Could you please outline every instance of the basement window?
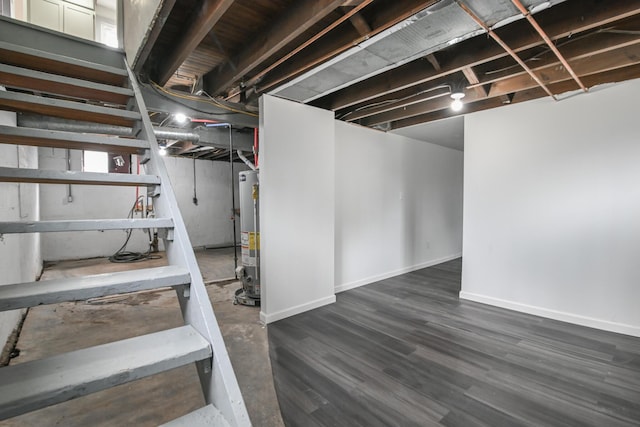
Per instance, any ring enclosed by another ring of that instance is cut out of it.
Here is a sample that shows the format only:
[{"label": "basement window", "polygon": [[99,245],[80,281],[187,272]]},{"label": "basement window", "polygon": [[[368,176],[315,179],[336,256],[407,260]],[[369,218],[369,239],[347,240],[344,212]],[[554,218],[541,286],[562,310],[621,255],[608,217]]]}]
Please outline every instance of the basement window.
[{"label": "basement window", "polygon": [[117,48],[118,46],[117,30],[115,25],[108,23],[104,22],[100,24],[100,41],[108,46],[112,47]]},{"label": "basement window", "polygon": [[83,171],[90,172],[107,173],[109,168],[108,167],[108,153],[103,152],[89,151],[83,151]]},{"label": "basement window", "polygon": [[112,153],[89,151],[84,151],[83,160],[83,171],[87,172],[110,173],[131,173],[131,156],[126,154]]}]

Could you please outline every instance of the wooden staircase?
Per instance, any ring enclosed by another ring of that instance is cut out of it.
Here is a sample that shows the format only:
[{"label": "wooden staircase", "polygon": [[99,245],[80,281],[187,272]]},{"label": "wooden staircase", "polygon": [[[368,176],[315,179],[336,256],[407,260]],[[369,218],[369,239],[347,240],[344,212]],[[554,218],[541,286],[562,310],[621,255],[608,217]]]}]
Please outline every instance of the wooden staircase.
[{"label": "wooden staircase", "polygon": [[169,266],[74,278],[4,285],[0,286],[0,311],[92,298],[171,286],[177,291],[185,326],[24,363],[0,368],[0,420],[11,417],[195,362],[200,378],[206,406],[168,424],[172,426],[250,426],[250,421],[178,207],[136,79],[129,68],[121,51],[43,30],[2,18],[0,24],[0,84],[9,90],[0,94],[0,110],[32,113],[96,123],[133,127],[135,138],[15,127],[0,126],[0,143],[135,154],[144,156],[145,175],[97,173],[0,167],[0,182],[147,187],[154,196],[155,218],[17,222],[0,222],[0,234],[127,229],[136,228],[162,230]]}]

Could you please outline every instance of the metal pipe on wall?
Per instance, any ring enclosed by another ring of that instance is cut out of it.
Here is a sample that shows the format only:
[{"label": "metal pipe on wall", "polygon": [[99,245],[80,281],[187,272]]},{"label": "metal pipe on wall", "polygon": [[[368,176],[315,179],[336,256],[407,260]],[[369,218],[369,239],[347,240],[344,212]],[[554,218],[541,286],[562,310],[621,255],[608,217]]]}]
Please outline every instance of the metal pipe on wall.
[{"label": "metal pipe on wall", "polygon": [[255,165],[247,158],[244,155],[242,150],[237,150],[237,154],[238,156],[250,169],[255,171],[257,169]]},{"label": "metal pipe on wall", "polygon": [[234,246],[234,273],[237,280],[237,274],[238,261],[237,250],[236,223],[235,200],[234,175],[233,160],[233,146],[232,127],[233,126],[229,125],[229,153],[230,167],[231,183],[232,205],[233,236]]},{"label": "metal pipe on wall", "polygon": [[[71,151],[70,149],[66,149],[66,169],[67,171],[71,171]],[[72,189],[72,185],[68,183],[67,194],[67,202],[72,204],[73,200]]]},{"label": "metal pipe on wall", "polygon": [[236,222],[235,195],[234,178],[233,155],[233,136],[232,132],[233,130],[231,124],[227,123],[212,123],[204,125],[207,127],[228,127],[229,133],[229,152],[230,174],[231,181],[230,182],[231,187],[232,203],[232,209],[233,235],[234,259],[234,270],[235,278],[238,279],[237,272],[238,265],[237,246],[237,239],[236,232],[237,234]]},{"label": "metal pipe on wall", "polygon": [[[104,134],[119,136],[133,136],[131,128],[119,126],[92,123],[57,119],[52,117],[40,116],[25,114],[20,114],[18,117],[18,127],[25,127],[61,131]],[[196,133],[177,130],[170,130],[167,128],[154,128],[154,134],[157,139],[165,139],[189,141],[198,143],[201,137]]]}]

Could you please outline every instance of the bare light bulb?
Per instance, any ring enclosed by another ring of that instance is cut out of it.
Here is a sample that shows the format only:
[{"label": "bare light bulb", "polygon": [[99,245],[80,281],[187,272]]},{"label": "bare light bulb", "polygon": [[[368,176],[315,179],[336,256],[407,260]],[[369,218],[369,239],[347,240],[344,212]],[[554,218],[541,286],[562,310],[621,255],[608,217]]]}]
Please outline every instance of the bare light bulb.
[{"label": "bare light bulb", "polygon": [[187,120],[187,118],[185,114],[181,113],[178,113],[174,115],[174,119],[180,124],[184,124]]},{"label": "bare light bulb", "polygon": [[167,151],[165,147],[160,147],[159,152],[159,153],[161,156],[165,156],[167,153]]},{"label": "bare light bulb", "polygon": [[461,111],[464,105],[461,99],[465,96],[465,94],[461,92],[455,92],[450,95],[453,100],[451,104],[451,108],[454,112],[458,112]]}]

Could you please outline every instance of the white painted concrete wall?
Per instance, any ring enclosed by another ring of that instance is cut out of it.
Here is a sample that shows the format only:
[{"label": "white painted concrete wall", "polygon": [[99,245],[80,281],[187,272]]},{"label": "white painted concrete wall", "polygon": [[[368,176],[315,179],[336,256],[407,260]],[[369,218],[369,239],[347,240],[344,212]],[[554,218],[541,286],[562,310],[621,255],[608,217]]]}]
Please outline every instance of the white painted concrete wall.
[{"label": "white painted concrete wall", "polygon": [[336,209],[335,288],[338,292],[459,257],[462,251],[462,207],[463,153],[457,150],[336,121]]},{"label": "white painted concrete wall", "polygon": [[334,302],[334,204],[335,150],[333,113],[315,108],[269,96],[262,96],[261,101],[260,128],[260,210],[262,286],[261,319],[267,323],[327,304]]},{"label": "white painted concrete wall", "polygon": [[[165,161],[192,244],[196,247],[230,245],[233,241],[233,223],[231,219],[231,206],[230,173],[228,163],[196,160],[196,184],[198,205],[193,204],[193,160],[169,157]],[[125,218],[133,205],[136,197],[135,187],[106,187],[72,185],[73,202],[67,202],[67,187],[63,185],[42,185],[40,195],[42,220],[87,219],[102,219]],[[48,261],[110,256],[118,250],[127,236],[123,230],[100,232],[47,233],[42,235],[43,258]],[[40,148],[40,168],[62,170],[66,169],[65,149]],[[135,230],[126,249],[143,253],[148,247],[148,235],[140,230]],[[71,150],[72,170],[81,170],[81,151]],[[243,165],[234,165],[236,194],[237,195],[237,171],[248,169]],[[140,194],[145,194],[145,188],[140,188]],[[135,171],[135,155],[132,162]]]},{"label": "white painted concrete wall", "polygon": [[[135,187],[115,187],[72,185],[73,202],[67,202],[67,185],[48,185],[42,184],[40,192],[41,220],[107,219],[125,218],[133,205],[136,197]],[[126,235],[122,230],[100,232],[96,231],[79,232],[47,233],[42,234],[42,254],[45,261],[52,261],[109,256],[116,252],[124,242]],[[66,149],[39,148],[40,169],[66,170]],[[140,230],[134,230],[127,249],[134,251],[146,251],[148,244],[148,236]],[[71,170],[82,170],[82,159],[80,150],[71,150]],[[141,187],[141,195],[146,190]]]},{"label": "white painted concrete wall", "polygon": [[[165,161],[170,179],[174,188],[180,209],[188,231],[191,242],[194,247],[231,245],[233,241],[232,205],[230,166],[228,162],[196,160],[196,192],[198,200],[197,206],[193,202],[193,160],[168,156]],[[235,207],[239,208],[238,195],[238,172],[250,169],[244,164],[234,163],[234,175]],[[239,232],[240,224],[239,217],[237,217],[237,242],[240,242]]]},{"label": "white painted concrete wall", "polygon": [[636,99],[640,96],[640,79],[617,85],[600,88],[557,102],[546,99],[468,115],[465,122],[464,231],[462,298],[607,330],[640,336],[640,261],[640,137]]},{"label": "white painted concrete wall", "polygon": [[[41,271],[42,262],[40,254],[40,238],[38,234],[7,234],[0,237],[0,284],[19,283],[23,282],[34,281]],[[31,221],[38,220],[38,184],[0,183],[0,221]],[[36,168],[38,163],[37,148],[0,144],[0,166],[7,167]],[[0,312],[0,347],[4,347],[8,337],[18,325],[22,316],[22,310]],[[15,126],[15,113],[0,112],[0,125]]]}]

